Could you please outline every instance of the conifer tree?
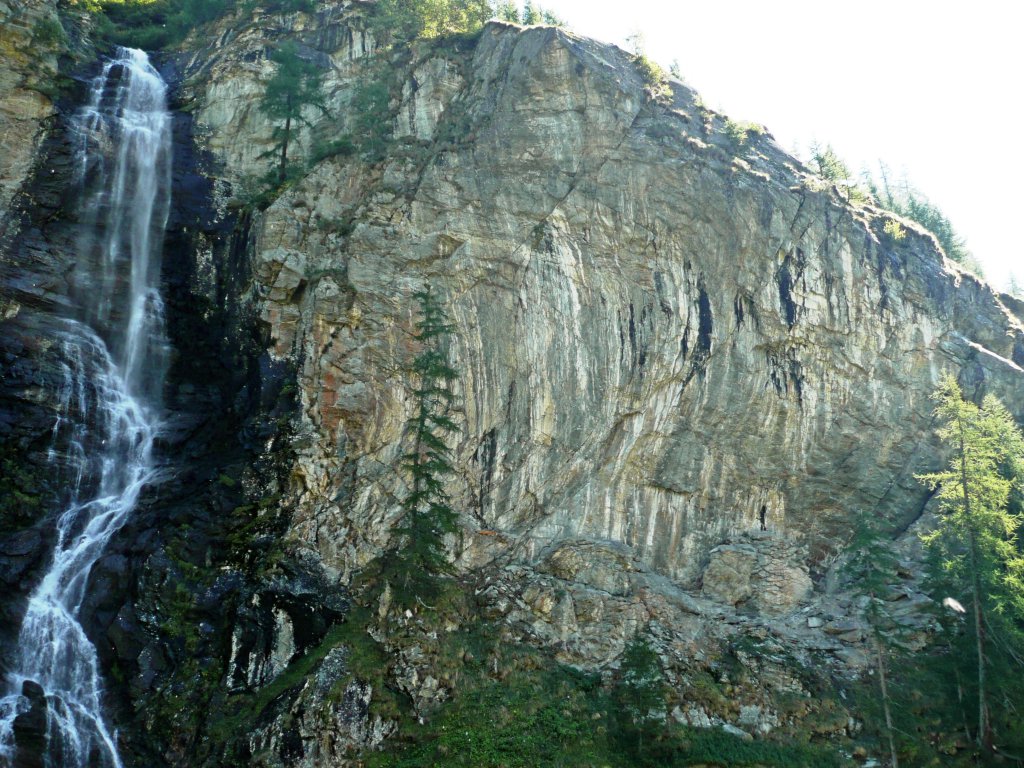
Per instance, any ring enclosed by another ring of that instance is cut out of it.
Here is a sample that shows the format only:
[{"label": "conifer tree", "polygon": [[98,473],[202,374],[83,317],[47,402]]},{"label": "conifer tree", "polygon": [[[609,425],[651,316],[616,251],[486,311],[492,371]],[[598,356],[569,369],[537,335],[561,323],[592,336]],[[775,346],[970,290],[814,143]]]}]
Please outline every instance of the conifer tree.
[{"label": "conifer tree", "polygon": [[516,3],[509,0],[499,3],[496,9],[497,17],[503,21],[520,24],[521,19],[518,7]]},{"label": "conifer tree", "polygon": [[384,558],[383,576],[391,586],[395,600],[404,607],[413,607],[416,602],[433,599],[439,592],[444,578],[453,571],[444,542],[445,536],[458,532],[458,517],[443,486],[444,477],[453,472],[447,440],[458,430],[450,415],[454,401],[453,384],[457,377],[456,371],[448,364],[444,342],[453,329],[430,286],[413,294],[419,305],[420,315],[413,338],[421,348],[410,368],[415,383],[413,415],[407,425],[410,448],[402,459],[402,468],[408,475],[409,489],[401,503],[401,514],[396,530],[398,543]]},{"label": "conifer tree", "polygon": [[956,380],[947,374],[933,397],[937,403],[936,413],[943,424],[937,432],[952,456],[947,470],[918,478],[937,491],[941,514],[937,529],[924,538],[941,569],[940,575],[957,600],[966,605],[970,616],[976,666],[977,710],[976,742],[987,752],[993,752],[994,742],[991,715],[990,646],[993,641],[1021,648],[1021,627],[1024,623],[1024,560],[1016,544],[1016,534],[1024,520],[1007,509],[1012,485],[1018,481],[1024,457],[1024,439],[1006,408],[991,395],[985,397],[980,406],[964,399]]},{"label": "conifer tree", "polygon": [[377,35],[386,42],[404,42],[419,38],[429,38],[473,32],[481,28],[492,15],[493,11],[490,0],[378,0],[370,24]]},{"label": "conifer tree", "polygon": [[644,637],[637,635],[630,641],[623,653],[618,681],[613,693],[614,717],[619,735],[629,749],[638,757],[644,752],[645,742],[655,735],[659,722],[663,719],[665,706],[665,690],[664,677],[658,656]]},{"label": "conifer tree", "polygon": [[892,768],[899,768],[899,764],[888,679],[888,658],[891,640],[898,632],[898,628],[888,610],[891,585],[896,579],[897,561],[890,547],[886,546],[883,533],[878,522],[872,518],[862,517],[850,546],[853,553],[847,565],[846,570],[858,592],[866,598],[865,616],[869,625],[879,683],[879,691],[883,712],[886,738],[888,743]]},{"label": "conifer tree", "polygon": [[916,222],[932,233],[936,238],[947,256],[979,275],[983,274],[981,265],[968,248],[965,240],[956,230],[950,220],[941,209],[910,184],[906,178],[896,182],[890,182],[890,171],[884,163],[879,163],[880,183],[876,183],[869,175],[866,181],[871,195],[876,198],[880,206]]},{"label": "conifer tree", "polygon": [[274,146],[263,155],[277,157],[277,182],[282,185],[288,178],[289,150],[296,124],[311,125],[302,113],[305,106],[312,105],[326,113],[320,94],[321,80],[319,71],[315,64],[300,56],[297,44],[290,40],[284,42],[270,57],[278,68],[268,83],[260,105],[260,110],[270,118],[284,123],[275,127],[273,134]]},{"label": "conifer tree", "polygon": [[1024,300],[1024,286],[1013,272],[1009,277],[1006,292],[1013,297],[1019,300]]},{"label": "conifer tree", "polygon": [[542,20],[540,10],[534,6],[531,0],[525,0],[522,15],[522,23],[526,25],[533,25],[540,24]]}]

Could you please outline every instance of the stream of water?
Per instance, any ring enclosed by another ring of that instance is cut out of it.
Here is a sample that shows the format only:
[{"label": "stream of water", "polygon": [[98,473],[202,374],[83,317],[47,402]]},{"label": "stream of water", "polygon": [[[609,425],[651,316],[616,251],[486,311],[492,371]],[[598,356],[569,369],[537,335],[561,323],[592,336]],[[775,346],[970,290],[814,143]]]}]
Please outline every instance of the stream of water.
[{"label": "stream of water", "polygon": [[0,765],[16,755],[16,719],[31,709],[30,690],[46,698],[45,766],[56,768],[123,768],[115,734],[104,717],[103,686],[96,649],[78,621],[90,573],[112,537],[128,520],[143,488],[155,478],[152,450],[160,419],[160,397],[166,369],[167,347],[159,286],[160,254],[169,209],[171,134],[166,85],[142,51],[122,48],[93,81],[89,102],[76,117],[75,128],[79,141],[80,238],[74,275],[75,317],[66,318],[59,340],[63,371],[50,459],[66,479],[66,504],[57,520],[55,548],[49,568],[30,597],[0,708]]}]

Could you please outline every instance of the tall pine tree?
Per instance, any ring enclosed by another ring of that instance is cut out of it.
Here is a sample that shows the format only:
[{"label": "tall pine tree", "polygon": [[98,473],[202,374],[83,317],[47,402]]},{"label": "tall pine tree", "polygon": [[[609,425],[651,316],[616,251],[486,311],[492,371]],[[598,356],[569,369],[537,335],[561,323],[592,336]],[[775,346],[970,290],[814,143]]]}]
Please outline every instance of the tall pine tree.
[{"label": "tall pine tree", "polygon": [[995,749],[992,720],[993,682],[998,689],[1000,680],[990,680],[989,673],[995,642],[1014,654],[1014,647],[1021,648],[1021,628],[1024,624],[1024,560],[1016,544],[1016,534],[1024,519],[1008,510],[1011,489],[1019,480],[1024,459],[1024,439],[1006,408],[991,395],[985,397],[980,406],[965,400],[955,379],[947,374],[933,397],[937,403],[936,414],[942,423],[938,433],[951,456],[948,469],[919,478],[937,492],[941,514],[937,529],[924,538],[940,567],[939,578],[956,599],[968,607],[976,665],[977,715],[976,742],[988,753]]},{"label": "tall pine tree", "polygon": [[407,425],[410,447],[402,459],[402,468],[408,477],[408,490],[401,502],[401,515],[396,529],[397,539],[395,545],[383,558],[383,576],[391,588],[394,602],[403,607],[410,608],[436,597],[453,570],[445,544],[445,536],[458,532],[458,517],[444,488],[444,478],[453,472],[447,440],[459,429],[450,416],[454,403],[453,385],[458,375],[448,363],[444,342],[453,329],[431,288],[427,287],[413,295],[419,304],[420,316],[413,336],[420,349],[413,361],[410,372],[415,382],[414,397],[414,412]]}]

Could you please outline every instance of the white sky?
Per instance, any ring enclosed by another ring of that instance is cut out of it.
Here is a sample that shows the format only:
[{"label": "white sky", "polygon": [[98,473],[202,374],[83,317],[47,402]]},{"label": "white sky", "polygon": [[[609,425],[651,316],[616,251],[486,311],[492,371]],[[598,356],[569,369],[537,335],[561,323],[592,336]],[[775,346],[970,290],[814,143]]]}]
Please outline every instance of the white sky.
[{"label": "white sky", "polygon": [[564,18],[575,32],[624,46],[631,32],[642,32],[648,55],[666,67],[677,59],[685,81],[699,92],[706,104],[735,118],[764,124],[786,150],[804,149],[813,141],[831,145],[856,173],[883,160],[897,177],[903,174],[950,218],[994,284],[1004,286],[1011,270],[1024,283],[1024,248],[1017,237],[1024,218],[1017,207],[1018,185],[1024,177],[1024,42],[1024,6],[1011,0],[976,0],[972,3],[943,0],[860,0],[842,3],[825,0],[742,0],[687,2],[680,0],[540,0],[540,5]]}]

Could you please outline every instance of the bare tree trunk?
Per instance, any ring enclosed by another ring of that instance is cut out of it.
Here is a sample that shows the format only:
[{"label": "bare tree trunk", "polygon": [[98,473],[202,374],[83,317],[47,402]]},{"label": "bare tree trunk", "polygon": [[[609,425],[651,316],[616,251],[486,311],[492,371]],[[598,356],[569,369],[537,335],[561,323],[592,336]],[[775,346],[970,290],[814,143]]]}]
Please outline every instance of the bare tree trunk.
[{"label": "bare tree trunk", "polygon": [[[993,737],[988,708],[986,690],[985,643],[984,621],[981,603],[980,587],[976,575],[972,586],[974,606],[974,618],[976,626],[976,644],[978,660],[979,721],[978,743],[990,754],[993,750]],[[974,537],[972,531],[972,560],[973,562]]]},{"label": "bare tree trunk", "polygon": [[881,640],[876,633],[875,644],[879,674],[881,692],[885,722],[890,751],[892,768],[899,768],[898,756],[896,749],[894,731],[891,712],[886,673],[886,664]]}]

